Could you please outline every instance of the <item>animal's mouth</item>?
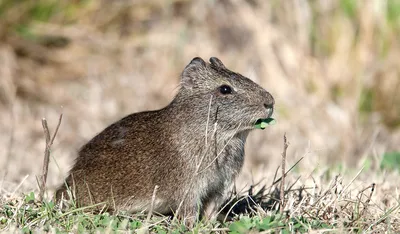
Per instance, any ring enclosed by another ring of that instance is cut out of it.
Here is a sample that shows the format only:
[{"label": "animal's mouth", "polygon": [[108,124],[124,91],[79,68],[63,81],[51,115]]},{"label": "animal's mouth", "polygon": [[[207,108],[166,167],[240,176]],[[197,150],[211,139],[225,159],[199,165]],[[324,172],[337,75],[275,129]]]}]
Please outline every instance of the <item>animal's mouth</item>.
[{"label": "animal's mouth", "polygon": [[266,128],[266,127],[270,125],[274,125],[276,122],[277,121],[273,118],[269,117],[264,119],[259,119],[255,122],[254,126],[256,127],[254,128],[262,129],[262,130]]},{"label": "animal's mouth", "polygon": [[274,110],[273,105],[264,105],[265,109],[266,107],[266,111],[264,110],[262,114],[257,117],[259,117],[253,124],[254,127],[260,129],[265,129],[267,126],[272,125],[276,123],[275,119],[273,118],[272,117]]}]

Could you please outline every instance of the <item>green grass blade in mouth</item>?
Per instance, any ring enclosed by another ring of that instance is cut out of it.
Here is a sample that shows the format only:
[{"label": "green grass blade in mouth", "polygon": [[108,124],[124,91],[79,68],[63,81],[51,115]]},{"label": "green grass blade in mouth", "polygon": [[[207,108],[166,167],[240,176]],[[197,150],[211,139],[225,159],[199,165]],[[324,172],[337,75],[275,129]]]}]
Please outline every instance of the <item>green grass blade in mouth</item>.
[{"label": "green grass blade in mouth", "polygon": [[258,119],[255,124],[255,128],[261,129],[265,129],[268,125],[274,125],[276,122],[277,121],[273,118],[267,118],[265,119]]}]

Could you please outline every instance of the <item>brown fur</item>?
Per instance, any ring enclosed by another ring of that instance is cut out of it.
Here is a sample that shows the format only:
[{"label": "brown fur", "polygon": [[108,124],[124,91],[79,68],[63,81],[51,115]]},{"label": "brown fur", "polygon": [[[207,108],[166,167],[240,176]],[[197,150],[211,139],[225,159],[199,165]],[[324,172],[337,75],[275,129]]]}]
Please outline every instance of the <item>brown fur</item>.
[{"label": "brown fur", "polygon": [[[257,119],[271,117],[274,101],[273,97],[265,90],[247,78],[226,68],[219,59],[212,57],[209,64],[199,58],[194,58],[185,68],[181,77],[181,86],[178,93],[170,104],[162,109],[131,114],[106,128],[80,149],[79,155],[64,184],[57,190],[56,197],[59,201],[61,197],[68,198],[67,187],[71,188],[78,205],[82,206],[105,202],[110,208],[127,210],[133,212],[148,210],[151,203],[152,194],[155,186],[159,186],[154,205],[154,211],[163,214],[174,212],[183,200],[180,212],[182,216],[193,220],[203,214],[205,208],[215,201],[217,209],[226,198],[227,190],[241,169],[244,158],[244,146],[248,133],[252,130]],[[230,94],[222,94],[220,90],[221,85],[229,85],[234,91]]]}]

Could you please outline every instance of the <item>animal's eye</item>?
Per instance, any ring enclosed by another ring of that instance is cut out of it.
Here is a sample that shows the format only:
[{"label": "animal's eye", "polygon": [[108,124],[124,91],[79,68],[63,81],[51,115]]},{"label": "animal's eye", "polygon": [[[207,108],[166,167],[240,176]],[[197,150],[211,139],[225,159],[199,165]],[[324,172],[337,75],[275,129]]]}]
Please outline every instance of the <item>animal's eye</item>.
[{"label": "animal's eye", "polygon": [[224,95],[229,94],[233,93],[232,92],[232,88],[228,85],[223,85],[219,87],[219,89],[220,93]]}]

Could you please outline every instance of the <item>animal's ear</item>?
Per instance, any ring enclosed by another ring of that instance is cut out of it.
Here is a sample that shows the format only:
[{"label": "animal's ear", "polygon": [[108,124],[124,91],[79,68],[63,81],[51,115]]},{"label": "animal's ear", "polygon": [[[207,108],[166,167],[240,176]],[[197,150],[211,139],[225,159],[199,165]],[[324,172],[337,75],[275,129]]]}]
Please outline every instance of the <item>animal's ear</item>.
[{"label": "animal's ear", "polygon": [[215,57],[211,57],[209,61],[210,61],[210,62],[213,66],[222,68],[226,69],[226,68],[222,62],[222,61]]},{"label": "animal's ear", "polygon": [[182,71],[181,83],[183,87],[188,88],[192,88],[196,82],[196,80],[205,69],[207,65],[206,66],[206,62],[200,57],[196,57],[191,60],[191,61],[185,68],[183,72]]}]

